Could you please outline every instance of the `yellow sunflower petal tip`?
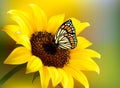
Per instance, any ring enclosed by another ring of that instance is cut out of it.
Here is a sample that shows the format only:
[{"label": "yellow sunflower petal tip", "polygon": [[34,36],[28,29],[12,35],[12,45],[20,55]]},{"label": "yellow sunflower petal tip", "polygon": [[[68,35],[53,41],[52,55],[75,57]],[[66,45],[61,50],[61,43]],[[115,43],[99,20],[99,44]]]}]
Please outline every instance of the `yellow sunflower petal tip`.
[{"label": "yellow sunflower petal tip", "polygon": [[81,23],[81,27],[83,30],[91,25],[89,24],[91,23],[86,22],[82,22],[84,23]]},{"label": "yellow sunflower petal tip", "polygon": [[98,66],[98,71],[97,72],[99,76],[100,73],[100,68]]},{"label": "yellow sunflower petal tip", "polygon": [[101,59],[101,55],[99,54],[98,58]]},{"label": "yellow sunflower petal tip", "polygon": [[95,52],[96,56],[96,58],[101,59],[101,55],[97,52]]},{"label": "yellow sunflower petal tip", "polygon": [[6,13],[9,14],[14,15],[12,14],[16,15],[14,14],[19,10],[10,10]]},{"label": "yellow sunflower petal tip", "polygon": [[7,58],[3,63],[6,64],[12,64],[12,61],[11,60]]},{"label": "yellow sunflower petal tip", "polygon": [[85,87],[85,88],[89,88],[89,85],[88,85],[86,86]]},{"label": "yellow sunflower petal tip", "polygon": [[31,73],[27,68],[25,74],[27,74]]},{"label": "yellow sunflower petal tip", "polygon": [[25,73],[26,74],[30,73],[27,69]]},{"label": "yellow sunflower petal tip", "polygon": [[85,27],[89,27],[90,25],[90,23],[86,22],[83,23],[87,26]]},{"label": "yellow sunflower petal tip", "polygon": [[35,4],[31,3],[30,2],[29,6],[35,6]]},{"label": "yellow sunflower petal tip", "polygon": [[30,3],[29,6],[36,6],[36,4]]},{"label": "yellow sunflower petal tip", "polygon": [[27,66],[26,69],[25,74],[28,74],[32,72],[28,69],[28,68]]},{"label": "yellow sunflower petal tip", "polygon": [[7,59],[2,63],[7,64],[12,64],[14,63],[10,60]]},{"label": "yellow sunflower petal tip", "polygon": [[2,63],[7,64],[7,59]]},{"label": "yellow sunflower petal tip", "polygon": [[81,22],[75,18],[71,17],[73,18],[69,18],[72,20],[74,27],[75,25],[76,31],[76,35],[77,35],[82,31],[89,26],[91,25],[87,22]]},{"label": "yellow sunflower petal tip", "polygon": [[14,11],[12,10],[10,10],[6,13],[9,14],[10,14]]}]

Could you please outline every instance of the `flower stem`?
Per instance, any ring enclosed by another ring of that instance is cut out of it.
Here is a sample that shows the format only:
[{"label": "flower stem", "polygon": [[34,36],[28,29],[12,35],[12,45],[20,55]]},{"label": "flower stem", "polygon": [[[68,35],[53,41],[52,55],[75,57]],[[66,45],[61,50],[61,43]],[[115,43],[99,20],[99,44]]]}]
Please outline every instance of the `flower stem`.
[{"label": "flower stem", "polygon": [[13,75],[17,72],[24,67],[25,67],[26,64],[21,64],[23,65],[19,65],[14,68],[9,72],[0,79],[0,87]]}]

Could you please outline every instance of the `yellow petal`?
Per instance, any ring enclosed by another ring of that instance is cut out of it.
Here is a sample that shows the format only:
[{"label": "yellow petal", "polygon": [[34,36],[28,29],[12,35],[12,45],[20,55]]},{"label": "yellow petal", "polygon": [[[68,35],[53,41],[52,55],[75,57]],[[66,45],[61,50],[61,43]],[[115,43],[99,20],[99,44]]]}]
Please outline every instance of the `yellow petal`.
[{"label": "yellow petal", "polygon": [[75,67],[80,70],[89,71],[94,71],[98,73],[99,75],[100,70],[98,65],[89,57],[84,55],[83,56],[78,53],[74,54],[72,54],[71,57],[70,61],[69,61],[71,66],[74,67]]},{"label": "yellow petal", "polygon": [[25,35],[19,35],[20,39],[20,42],[19,40],[18,44],[22,44],[24,46],[29,50],[31,51],[31,44],[29,38]]},{"label": "yellow petal", "polygon": [[50,79],[50,75],[48,70],[47,67],[44,67],[39,70],[40,74],[41,87],[42,88],[48,88],[49,83]]},{"label": "yellow petal", "polygon": [[17,47],[19,48],[15,48],[12,52],[7,58],[4,62],[6,64],[22,64],[28,62],[28,60],[29,60],[31,56],[31,52],[24,47]]},{"label": "yellow petal", "polygon": [[[79,49],[79,51],[78,49],[76,53],[78,53],[80,55],[84,56],[84,55],[89,57],[96,58],[101,58],[101,55],[97,52],[91,49]],[[73,51],[73,53],[74,53],[74,52]]]},{"label": "yellow petal", "polygon": [[29,73],[39,71],[42,66],[42,62],[41,62],[40,58],[36,57],[37,56],[32,56],[28,62],[27,66],[27,70],[26,73]]},{"label": "yellow petal", "polygon": [[90,46],[91,45],[93,44],[85,38],[83,37],[77,37],[78,43],[77,47],[75,48],[86,48]]},{"label": "yellow petal", "polygon": [[31,22],[29,18],[31,17],[26,13],[22,11],[15,10],[11,10],[7,12],[12,15],[11,18],[13,20],[19,24],[20,28],[19,31],[20,29],[21,33],[27,35],[29,38],[33,32],[32,23],[29,22]]},{"label": "yellow petal", "polygon": [[72,76],[66,72],[62,69],[58,69],[58,70],[63,78],[61,82],[63,86],[63,88],[73,88],[74,84]]},{"label": "yellow petal", "polygon": [[72,68],[70,66],[66,66],[64,67],[65,71],[66,71],[70,74],[77,80],[82,84],[86,87],[84,88],[89,88],[89,84],[87,79],[85,75],[80,71]]},{"label": "yellow petal", "polygon": [[52,82],[53,86],[54,87],[58,85],[62,79],[62,77],[59,72],[55,67],[48,67],[48,71],[49,71]]},{"label": "yellow petal", "polygon": [[77,42],[78,40],[77,47],[74,49],[70,51],[73,52],[77,52],[77,50],[83,49],[89,47],[91,44],[92,46],[92,43],[83,37],[79,37],[81,36],[77,37]]},{"label": "yellow petal", "polygon": [[15,25],[7,25],[3,27],[3,31],[5,31],[12,39],[16,41],[17,44],[21,44],[25,46],[27,49],[31,50],[31,45],[29,39],[30,38],[26,35],[23,35],[20,30],[19,26]]},{"label": "yellow petal", "polygon": [[63,88],[67,88],[68,83],[69,85],[69,80],[67,74],[68,73],[64,73],[66,72],[62,69],[58,69],[58,70],[63,78],[61,82],[63,86]]},{"label": "yellow petal", "polygon": [[39,31],[45,31],[47,23],[47,17],[43,10],[38,6],[34,4],[32,4],[28,5],[32,8],[33,22],[34,20],[34,28],[35,26],[34,30]]},{"label": "yellow petal", "polygon": [[71,19],[74,26],[76,30],[76,35],[80,35],[78,34],[86,28],[87,27],[91,25],[87,22],[84,22],[82,23],[78,20],[74,18],[69,18]]},{"label": "yellow petal", "polygon": [[88,56],[96,58],[101,58],[101,55],[97,52],[91,49],[86,49],[84,53],[87,53],[88,55]]},{"label": "yellow petal", "polygon": [[67,71],[66,70],[68,78],[68,83],[66,88],[74,88],[74,83],[72,75]]},{"label": "yellow petal", "polygon": [[17,33],[18,31],[18,34],[20,29],[18,25],[7,25],[2,28],[3,30],[4,31],[14,40],[17,42],[19,41],[19,37]]},{"label": "yellow petal", "polygon": [[56,33],[59,28],[63,23],[65,15],[63,14],[59,15],[57,15],[50,18],[48,22],[47,28],[47,32],[54,34]]}]

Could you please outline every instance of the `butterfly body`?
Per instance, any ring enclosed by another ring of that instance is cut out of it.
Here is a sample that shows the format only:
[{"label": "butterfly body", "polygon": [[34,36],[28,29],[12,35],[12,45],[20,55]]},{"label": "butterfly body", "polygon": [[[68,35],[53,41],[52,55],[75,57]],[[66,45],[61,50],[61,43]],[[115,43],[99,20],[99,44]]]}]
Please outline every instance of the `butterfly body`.
[{"label": "butterfly body", "polygon": [[57,48],[64,49],[74,49],[76,47],[77,43],[76,35],[74,26],[73,25],[71,20],[70,19],[68,20],[62,24],[55,35],[55,44],[59,47]]}]

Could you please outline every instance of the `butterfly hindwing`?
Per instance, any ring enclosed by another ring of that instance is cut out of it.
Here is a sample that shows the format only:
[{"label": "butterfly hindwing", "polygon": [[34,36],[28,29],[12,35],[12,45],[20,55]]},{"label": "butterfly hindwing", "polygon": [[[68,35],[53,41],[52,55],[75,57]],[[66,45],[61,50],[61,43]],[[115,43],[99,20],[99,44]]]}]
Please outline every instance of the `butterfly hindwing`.
[{"label": "butterfly hindwing", "polygon": [[73,25],[71,20],[70,19],[68,20],[61,25],[55,36],[55,42],[58,46],[58,48],[65,49],[72,49],[76,47],[77,43],[76,34],[75,33],[75,29]]},{"label": "butterfly hindwing", "polygon": [[71,45],[71,49],[75,48],[77,44],[77,42],[76,35],[74,34],[64,34],[65,37],[67,37]]}]

